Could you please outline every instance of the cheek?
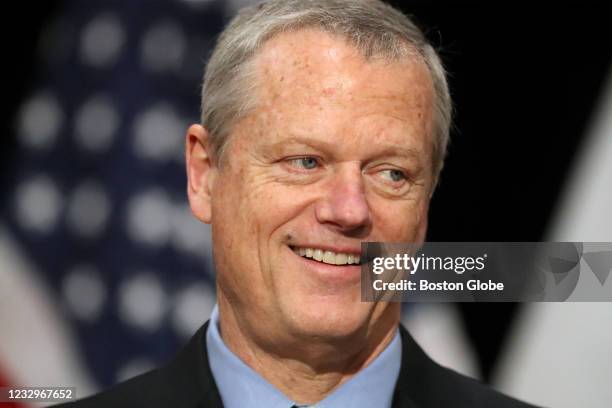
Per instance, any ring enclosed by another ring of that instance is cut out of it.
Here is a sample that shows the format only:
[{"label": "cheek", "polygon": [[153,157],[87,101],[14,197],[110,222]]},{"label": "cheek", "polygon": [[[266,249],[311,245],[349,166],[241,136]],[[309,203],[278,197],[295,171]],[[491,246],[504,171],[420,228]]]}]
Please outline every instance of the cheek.
[{"label": "cheek", "polygon": [[375,231],[373,239],[388,242],[417,242],[420,229],[427,220],[427,204],[423,198],[419,200],[399,201],[380,203],[377,210],[373,211]]},{"label": "cheek", "polygon": [[[253,244],[248,246],[253,250],[257,244],[263,249],[276,230],[291,218],[293,202],[295,201],[295,194],[290,194],[270,177],[262,172],[247,172],[242,169],[234,173],[228,173],[219,179],[219,187],[215,192],[215,197],[213,201],[213,225],[220,224],[219,230],[229,236],[224,238],[227,244],[232,244],[227,240],[248,240]],[[257,255],[249,252],[250,256]]]},{"label": "cheek", "polygon": [[254,235],[257,230],[255,213],[256,209],[252,204],[245,186],[240,179],[227,172],[219,176],[213,191],[212,206],[212,236],[214,246],[217,250],[215,254],[215,261],[223,264],[230,269],[242,268],[244,265],[234,265],[244,263],[243,257],[247,259],[253,256],[254,249],[251,244],[254,240]]},{"label": "cheek", "polygon": [[260,270],[262,266],[258,257],[258,234],[261,229],[260,211],[258,202],[241,181],[235,178],[226,177],[219,180],[222,184],[216,189],[213,204],[212,239],[213,243],[215,264],[217,271],[217,282],[225,297],[239,303],[249,300],[253,303],[253,299],[260,296],[258,289],[262,287]]}]

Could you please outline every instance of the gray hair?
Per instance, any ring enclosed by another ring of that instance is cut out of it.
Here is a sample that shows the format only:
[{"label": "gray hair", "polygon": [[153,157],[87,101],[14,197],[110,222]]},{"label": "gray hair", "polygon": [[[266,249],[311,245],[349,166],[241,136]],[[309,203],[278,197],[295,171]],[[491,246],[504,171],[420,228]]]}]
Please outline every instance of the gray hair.
[{"label": "gray hair", "polygon": [[254,55],[270,39],[279,33],[306,28],[316,28],[328,33],[340,36],[356,47],[367,60],[377,57],[395,61],[417,56],[426,64],[431,76],[434,90],[433,157],[434,178],[436,182],[442,168],[448,145],[452,112],[452,104],[444,70],[441,60],[420,29],[404,14],[379,0],[272,0],[242,9],[221,34],[206,68],[202,92],[202,122],[209,132],[214,156],[221,162],[228,137],[236,123],[256,106],[254,89],[256,85],[253,66]]}]

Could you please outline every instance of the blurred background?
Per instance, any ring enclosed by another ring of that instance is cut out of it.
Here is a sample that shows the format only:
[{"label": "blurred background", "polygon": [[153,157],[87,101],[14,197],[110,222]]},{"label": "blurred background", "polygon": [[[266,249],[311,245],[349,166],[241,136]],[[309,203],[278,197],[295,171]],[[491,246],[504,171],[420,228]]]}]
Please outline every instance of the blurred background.
[{"label": "blurred background", "polygon": [[[199,121],[200,77],[217,35],[236,10],[251,1],[189,0],[50,0],[36,4],[11,2],[5,7],[4,48],[0,153],[0,385],[74,385],[82,397],[166,362],[209,316],[215,301],[209,230],[191,216],[187,203],[182,140],[188,124]],[[414,17],[440,51],[448,70],[457,113],[448,160],[430,210],[428,241],[612,241],[612,28],[603,4],[574,2],[543,6],[513,2],[455,1],[390,1]],[[525,304],[519,303],[406,305],[403,321],[434,359],[533,403],[554,407],[609,407],[612,400],[612,304],[602,303]]]}]

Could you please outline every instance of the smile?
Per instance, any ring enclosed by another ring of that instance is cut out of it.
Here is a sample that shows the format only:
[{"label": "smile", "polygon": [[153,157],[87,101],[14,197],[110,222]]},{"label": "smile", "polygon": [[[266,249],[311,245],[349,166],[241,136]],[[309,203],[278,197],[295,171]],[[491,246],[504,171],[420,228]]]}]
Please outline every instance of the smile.
[{"label": "smile", "polygon": [[292,247],[292,249],[297,255],[331,265],[345,265],[358,264],[360,263],[360,259],[359,255],[344,253],[338,253],[327,250],[312,248]]}]

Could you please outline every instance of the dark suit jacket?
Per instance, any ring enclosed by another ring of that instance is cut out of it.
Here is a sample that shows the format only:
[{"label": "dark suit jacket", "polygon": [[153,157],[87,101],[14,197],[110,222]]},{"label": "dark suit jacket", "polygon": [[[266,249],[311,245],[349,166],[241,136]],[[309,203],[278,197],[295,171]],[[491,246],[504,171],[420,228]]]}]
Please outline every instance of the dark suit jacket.
[{"label": "dark suit jacket", "polygon": [[[60,406],[66,408],[167,408],[223,408],[222,402],[210,369],[205,345],[207,322],[195,335],[181,352],[167,365],[119,384],[106,391],[88,398]],[[505,396],[478,382],[439,365],[430,359],[416,343],[404,328],[400,327],[402,342],[402,363],[393,398],[392,408],[440,408],[444,407],[459,408],[475,407],[486,408],[527,408],[531,406]],[[260,405],[265,408],[265,400]]]}]

